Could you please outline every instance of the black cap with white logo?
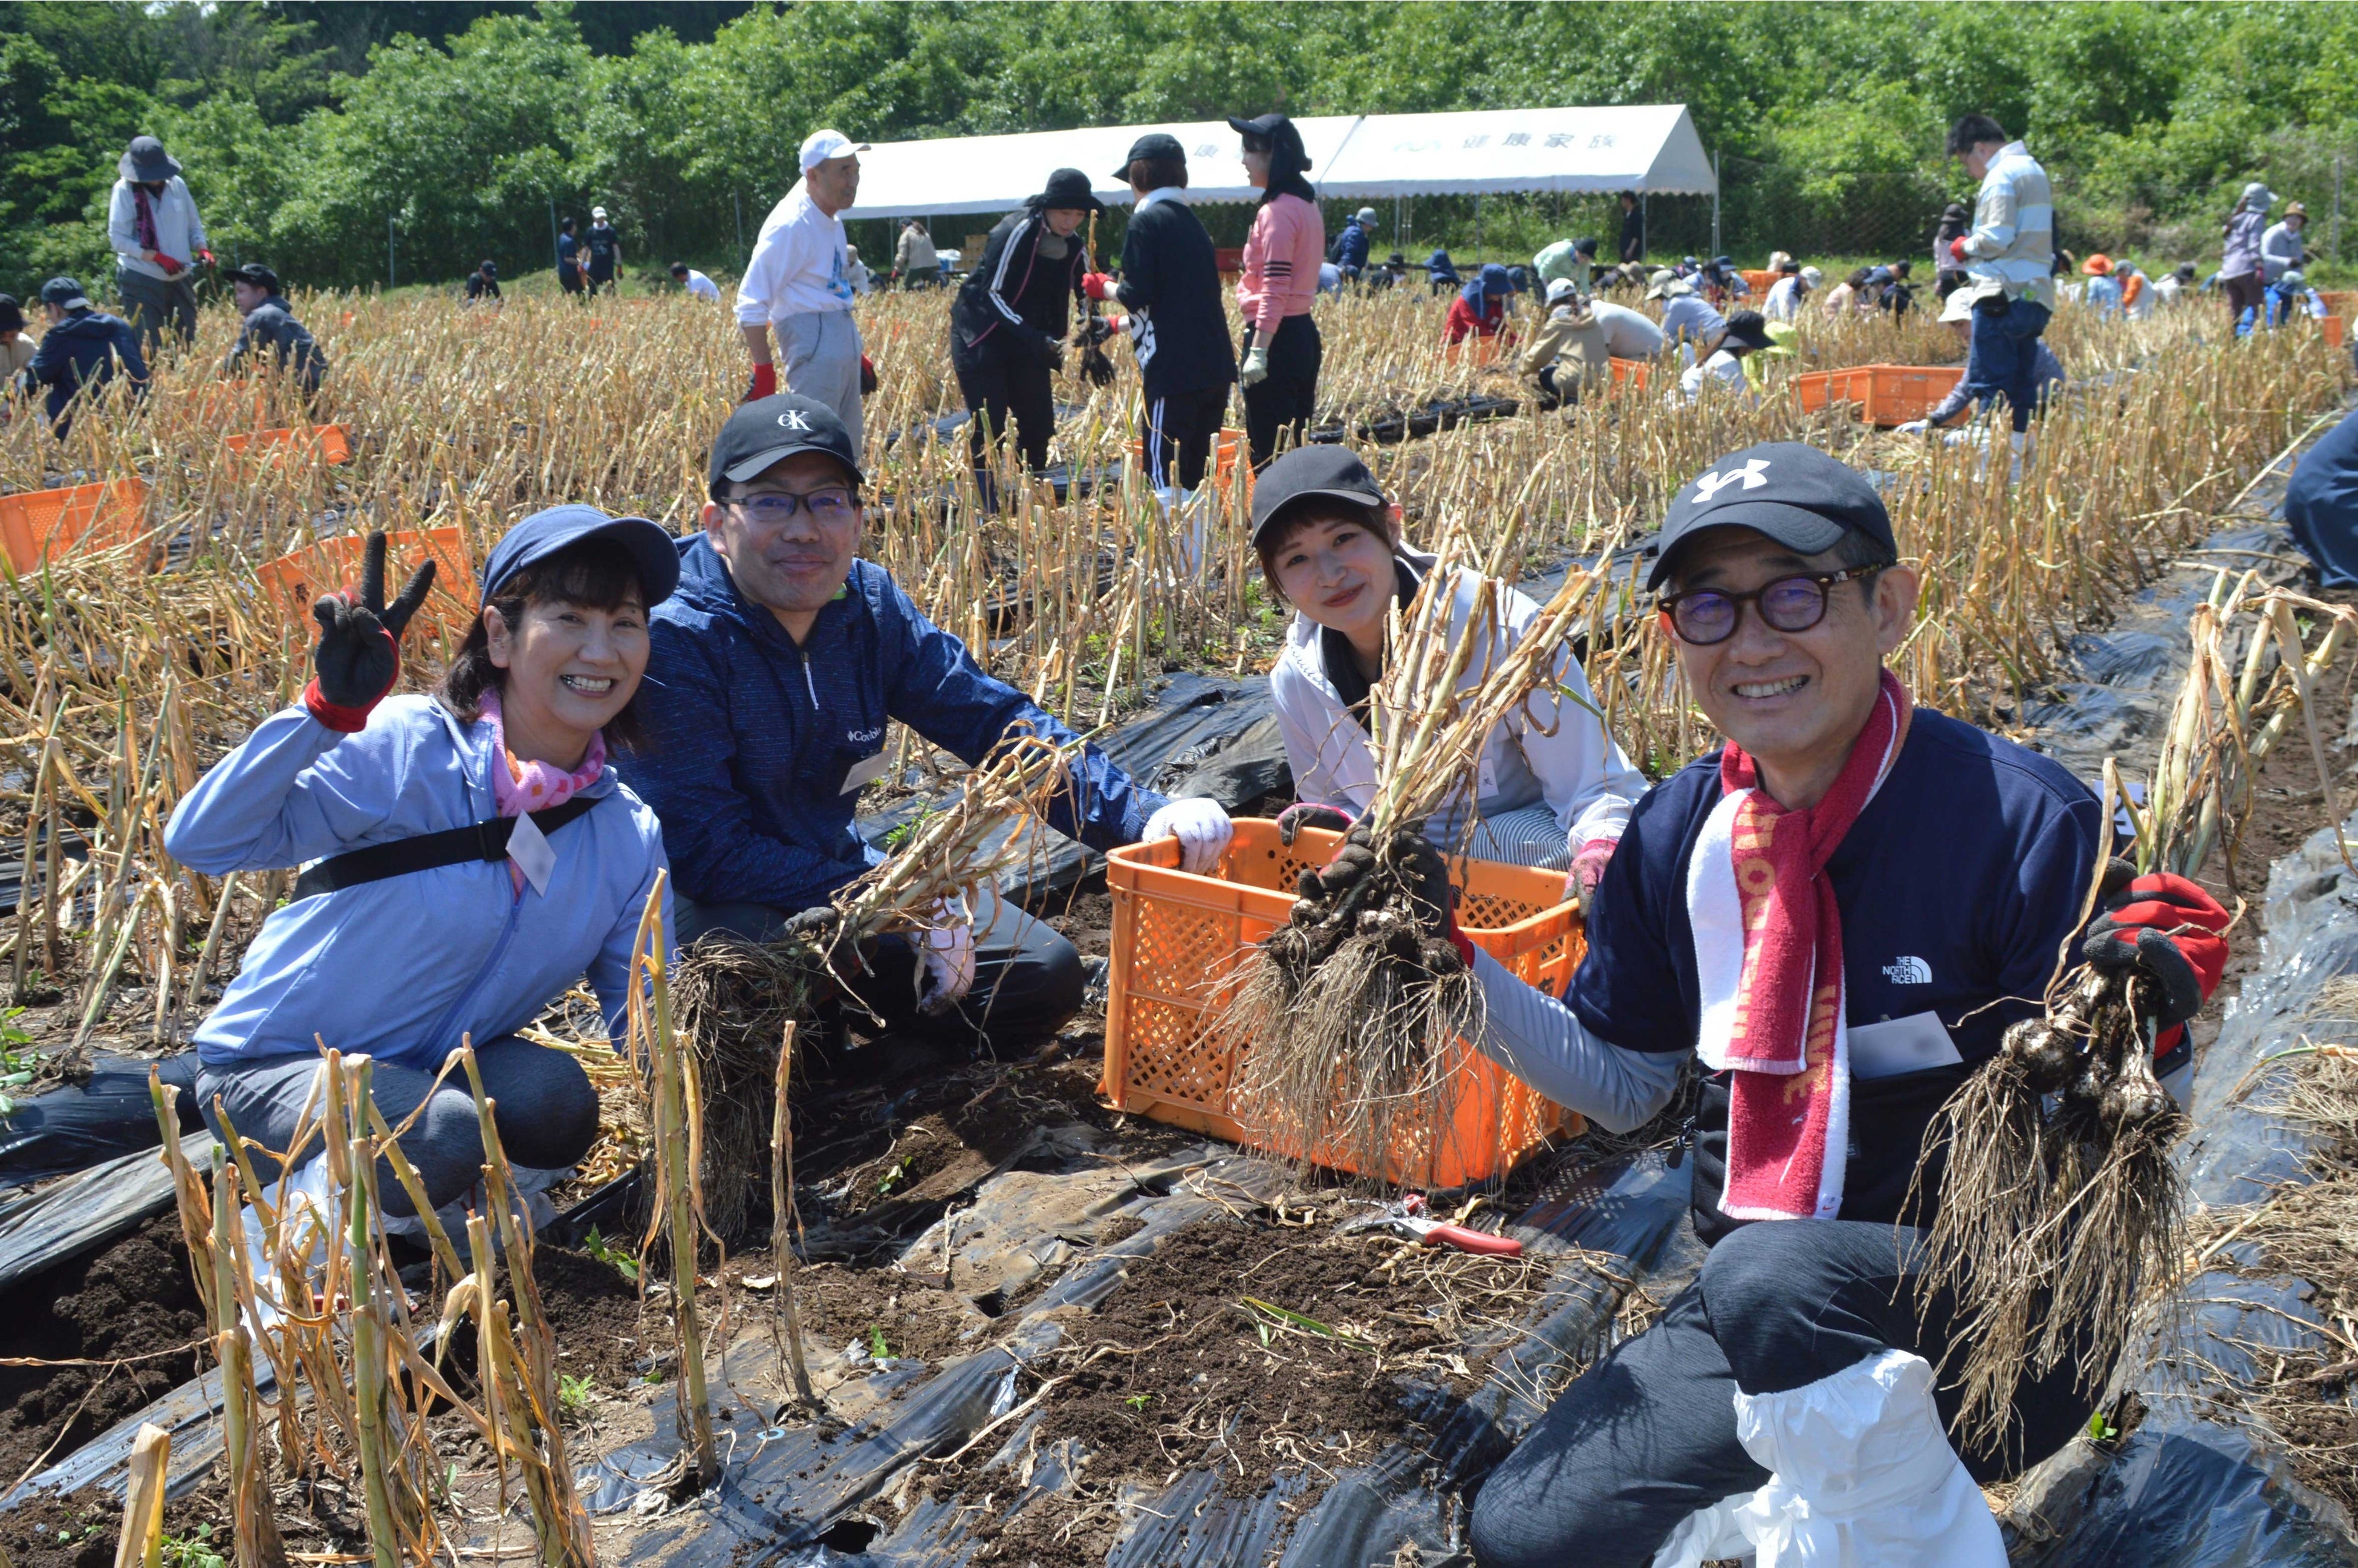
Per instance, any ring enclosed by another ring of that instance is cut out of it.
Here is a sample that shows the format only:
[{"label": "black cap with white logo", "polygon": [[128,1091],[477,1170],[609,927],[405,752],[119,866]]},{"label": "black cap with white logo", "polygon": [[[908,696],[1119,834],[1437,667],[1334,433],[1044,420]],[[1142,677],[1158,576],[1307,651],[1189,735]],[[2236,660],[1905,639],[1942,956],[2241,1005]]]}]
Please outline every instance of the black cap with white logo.
[{"label": "black cap with white logo", "polygon": [[1709,529],[1729,526],[1751,528],[1800,555],[1815,555],[1833,548],[1847,532],[1863,535],[1896,559],[1897,546],[1888,513],[1872,484],[1855,470],[1828,454],[1800,443],[1769,441],[1725,457],[1682,489],[1673,499],[1659,540],[1659,554],[1647,579],[1650,589],[1660,587],[1675,550],[1693,536]]},{"label": "black cap with white logo", "polygon": [[1370,470],[1356,454],[1342,445],[1314,444],[1291,449],[1274,460],[1256,477],[1252,503],[1252,537],[1257,546],[1293,503],[1313,497],[1327,497],[1375,511],[1387,506],[1385,494]]},{"label": "black cap with white logo", "polygon": [[745,402],[732,413],[715,439],[709,454],[708,489],[718,500],[726,482],[752,480],[787,457],[809,450],[835,457],[848,470],[855,484],[864,481],[857,453],[847,428],[831,406],[806,397],[785,393]]}]

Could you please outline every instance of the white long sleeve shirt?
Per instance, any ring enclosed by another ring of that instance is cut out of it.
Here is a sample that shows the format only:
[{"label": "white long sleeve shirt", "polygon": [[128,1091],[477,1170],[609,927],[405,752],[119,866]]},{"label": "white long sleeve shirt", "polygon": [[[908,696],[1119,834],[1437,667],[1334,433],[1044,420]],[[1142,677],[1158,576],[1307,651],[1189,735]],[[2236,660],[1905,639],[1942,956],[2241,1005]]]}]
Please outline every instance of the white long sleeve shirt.
[{"label": "white long sleeve shirt", "polygon": [[1487,952],[1476,949],[1474,970],[1485,1000],[1484,1029],[1476,1047],[1551,1100],[1581,1113],[1609,1131],[1623,1134],[1646,1124],[1670,1102],[1676,1087],[1682,1054],[1628,1050],[1593,1036],[1565,1004],[1515,977]]},{"label": "white long sleeve shirt", "polygon": [[2053,309],[2057,295],[2051,273],[2053,258],[2053,215],[2051,189],[2047,173],[2020,141],[2006,144],[1990,164],[1977,196],[1973,229],[1964,240],[1963,250],[1974,299],[1994,297],[2021,299]]},{"label": "white long sleeve shirt", "polygon": [[1682,374],[1680,392],[1684,401],[1692,403],[1700,399],[1706,384],[1716,382],[1734,394],[1747,394],[1750,391],[1742,359],[1721,348],[1701,363],[1688,367]]},{"label": "white long sleeve shirt", "polygon": [[733,314],[741,326],[763,326],[799,314],[850,310],[855,294],[847,253],[848,242],[844,223],[817,207],[799,187],[774,206],[763,225],[737,295]]},{"label": "white long sleeve shirt", "polygon": [[1599,298],[1591,300],[1590,311],[1605,330],[1608,352],[1612,357],[1633,360],[1649,360],[1661,352],[1666,341],[1662,328],[1639,310]]},{"label": "white long sleeve shirt", "polygon": [[[1593,839],[1618,839],[1633,805],[1649,786],[1595,715],[1595,698],[1577,663],[1565,654],[1553,673],[1563,696],[1536,695],[1485,740],[1476,775],[1476,797],[1485,816],[1544,804],[1555,814],[1574,851]],[[1319,626],[1297,611],[1289,628],[1286,646],[1271,676],[1273,706],[1293,774],[1296,798],[1364,813],[1376,799],[1377,781],[1369,738],[1325,673]],[[1509,589],[1498,604],[1495,657],[1504,657],[1526,633],[1540,609],[1530,598]],[[1479,574],[1459,570],[1450,608],[1452,642],[1466,635]],[[1467,817],[1462,791],[1432,817],[1427,831],[1435,842],[1447,843]],[[1460,682],[1461,689],[1480,684],[1487,661],[1478,647]],[[1422,574],[1435,569],[1436,557],[1405,548],[1401,554]]]},{"label": "white long sleeve shirt", "polygon": [[[183,179],[176,175],[167,181],[160,196],[153,199],[157,241],[154,249],[186,265],[192,263],[199,250],[209,248],[209,242],[193,200]],[[146,249],[136,237],[136,200],[131,181],[117,179],[111,193],[107,230],[110,246],[118,257],[118,268],[165,280],[172,275],[143,257]]]},{"label": "white long sleeve shirt", "polygon": [[2274,285],[2286,271],[2299,265],[2304,254],[2303,233],[2288,221],[2281,221],[2266,229],[2260,243],[2260,256],[2266,281]]}]

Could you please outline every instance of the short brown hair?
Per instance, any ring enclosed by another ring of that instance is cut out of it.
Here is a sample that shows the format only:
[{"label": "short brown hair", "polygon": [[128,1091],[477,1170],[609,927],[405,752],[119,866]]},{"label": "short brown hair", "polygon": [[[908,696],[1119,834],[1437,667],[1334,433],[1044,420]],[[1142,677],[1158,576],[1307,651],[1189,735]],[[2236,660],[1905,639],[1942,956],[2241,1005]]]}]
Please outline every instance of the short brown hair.
[{"label": "short brown hair", "polygon": [[1275,563],[1280,554],[1311,523],[1323,520],[1356,520],[1385,538],[1396,551],[1401,539],[1387,508],[1357,505],[1332,495],[1307,495],[1286,507],[1260,531],[1254,543],[1266,582],[1279,603],[1290,603],[1280,583]]},{"label": "short brown hair", "polygon": [[1128,177],[1133,187],[1146,190],[1174,187],[1184,189],[1188,184],[1187,166],[1184,157],[1135,158],[1130,165]]},{"label": "short brown hair", "polygon": [[[528,603],[560,602],[609,611],[620,608],[635,592],[645,609],[646,591],[632,553],[614,538],[592,536],[513,573],[487,600],[486,608],[496,608],[512,629],[519,626]],[[436,690],[444,707],[464,722],[480,719],[483,694],[502,686],[505,674],[489,658],[487,624],[481,610]],[[610,749],[644,752],[648,739],[638,706],[644,685],[601,730]]]}]

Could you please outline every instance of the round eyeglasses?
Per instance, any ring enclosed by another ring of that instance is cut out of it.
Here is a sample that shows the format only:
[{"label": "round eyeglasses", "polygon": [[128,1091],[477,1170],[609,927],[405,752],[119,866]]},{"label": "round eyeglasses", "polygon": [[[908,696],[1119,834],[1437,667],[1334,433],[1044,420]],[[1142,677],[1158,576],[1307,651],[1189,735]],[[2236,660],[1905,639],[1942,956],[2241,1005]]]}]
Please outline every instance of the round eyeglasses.
[{"label": "round eyeglasses", "polygon": [[1780,578],[1747,593],[1730,593],[1714,589],[1699,589],[1663,596],[1658,602],[1665,620],[1681,641],[1692,645],[1707,646],[1727,641],[1737,631],[1743,605],[1753,602],[1762,622],[1774,631],[1790,633],[1804,633],[1821,623],[1826,611],[1830,589],[1840,583],[1869,579],[1887,568],[1881,565],[1820,574]]}]

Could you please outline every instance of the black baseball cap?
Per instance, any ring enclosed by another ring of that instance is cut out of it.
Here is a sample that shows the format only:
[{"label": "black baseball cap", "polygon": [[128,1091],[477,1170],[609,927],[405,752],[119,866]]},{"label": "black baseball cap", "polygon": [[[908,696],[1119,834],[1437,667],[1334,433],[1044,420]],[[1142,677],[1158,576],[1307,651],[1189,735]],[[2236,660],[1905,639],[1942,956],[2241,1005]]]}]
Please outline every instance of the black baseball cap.
[{"label": "black baseball cap", "polygon": [[1257,476],[1253,488],[1252,538],[1257,547],[1291,504],[1313,497],[1331,498],[1378,511],[1389,504],[1384,492],[1367,465],[1347,448],[1338,445],[1312,445],[1293,449],[1275,460]]},{"label": "black baseball cap", "polygon": [[730,416],[714,440],[709,455],[708,488],[717,500],[725,482],[752,480],[787,457],[810,450],[835,458],[850,474],[856,485],[864,481],[856,449],[845,426],[830,406],[789,393],[743,402]]},{"label": "black baseball cap", "polygon": [[588,538],[609,535],[630,551],[648,608],[672,595],[679,577],[678,541],[649,518],[632,516],[616,517],[586,503],[569,503],[532,514],[512,528],[493,549],[482,568],[481,586],[486,600],[521,570]]},{"label": "black baseball cap", "polygon": [[1800,555],[1814,555],[1831,549],[1847,534],[1855,532],[1879,546],[1883,555],[1896,560],[1898,552],[1888,512],[1872,484],[1854,469],[1824,452],[1799,442],[1759,443],[1722,459],[1675,494],[1659,539],[1657,558],[1648,577],[1649,589],[1660,588],[1677,548],[1704,530],[1729,526],[1751,528]]},{"label": "black baseball cap", "polygon": [[1121,168],[1113,172],[1112,178],[1127,182],[1130,165],[1141,159],[1179,159],[1184,162],[1185,149],[1176,137],[1165,133],[1149,133],[1139,137],[1133,142]]},{"label": "black baseball cap", "polygon": [[258,263],[246,263],[228,271],[225,276],[233,281],[242,281],[273,294],[280,291],[280,281],[276,272],[267,265]]}]

